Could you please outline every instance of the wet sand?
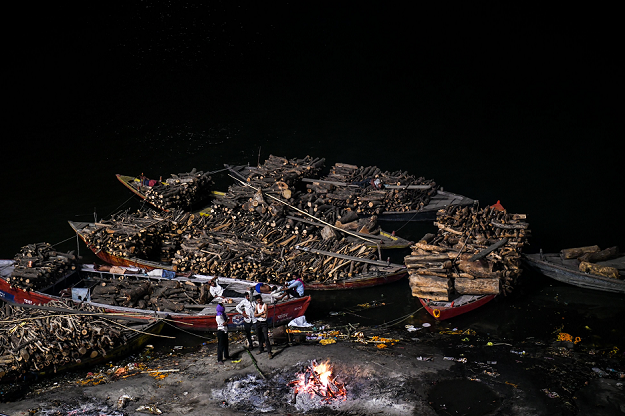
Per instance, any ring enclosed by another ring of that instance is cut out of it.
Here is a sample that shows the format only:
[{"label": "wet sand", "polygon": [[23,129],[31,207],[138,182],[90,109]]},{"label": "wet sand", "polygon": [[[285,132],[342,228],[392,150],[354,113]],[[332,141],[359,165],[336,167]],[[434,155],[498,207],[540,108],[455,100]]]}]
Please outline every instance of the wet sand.
[{"label": "wet sand", "polygon": [[[377,345],[343,341],[327,345],[310,343],[274,345],[274,359],[253,350],[253,360],[240,343],[231,343],[231,360],[222,365],[216,363],[216,344],[207,344],[194,351],[173,351],[145,362],[150,369],[167,370],[160,373],[142,373],[114,380],[111,376],[95,386],[85,385],[87,371],[51,382],[43,382],[19,401],[0,404],[0,413],[11,415],[93,414],[112,415],[136,415],[155,414],[174,415],[309,414],[366,415],[435,415],[454,414],[477,415],[495,414],[500,415],[617,415],[625,411],[625,398],[619,356],[600,363],[585,353],[575,352],[572,345],[512,345],[504,343],[487,344],[478,340],[456,335],[432,334],[415,340],[407,338],[381,349]],[[334,375],[346,384],[347,399],[325,403],[316,396],[294,395],[288,384],[312,360],[322,362],[329,360],[334,367]],[[601,376],[591,368],[609,368],[616,367],[613,374],[605,373]],[[514,350],[525,347],[525,353]]]}]

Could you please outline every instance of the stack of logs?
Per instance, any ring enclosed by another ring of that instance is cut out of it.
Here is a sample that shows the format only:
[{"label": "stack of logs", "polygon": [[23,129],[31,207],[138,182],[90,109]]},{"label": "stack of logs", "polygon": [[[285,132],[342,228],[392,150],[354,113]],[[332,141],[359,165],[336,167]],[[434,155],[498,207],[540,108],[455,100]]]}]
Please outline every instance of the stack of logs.
[{"label": "stack of logs", "polygon": [[[125,344],[128,338],[136,332],[109,318],[102,318],[97,315],[80,313],[104,313],[103,309],[84,304],[71,306],[63,301],[52,301],[45,306],[61,309],[49,310],[12,306],[7,303],[0,307],[0,380],[13,378],[32,371],[54,370],[68,364],[79,363],[83,360],[104,355],[120,345]],[[67,309],[67,313],[62,312]]]},{"label": "stack of logs", "polygon": [[240,174],[250,187],[236,183],[229,188],[225,196],[215,196],[215,203],[226,207],[233,208],[246,204],[246,208],[257,207],[259,202],[253,199],[255,193],[254,188],[261,189],[267,194],[285,201],[295,201],[300,193],[296,188],[303,177],[310,176],[317,176],[324,165],[326,159],[307,156],[301,159],[289,159],[271,155],[262,165]]},{"label": "stack of logs", "polygon": [[[361,219],[354,215],[348,215],[333,221],[334,216],[324,217],[324,211],[320,211],[313,217],[309,217],[290,207],[279,204],[268,204],[269,196],[260,194],[256,199],[261,202],[253,209],[215,205],[210,216],[195,215],[178,210],[165,213],[147,210],[121,214],[80,231],[81,235],[93,251],[101,250],[122,257],[138,257],[151,260],[158,256],[161,261],[170,260],[176,271],[219,275],[248,280],[283,282],[291,279],[294,273],[308,280],[335,280],[375,271],[375,265],[332,257],[321,257],[311,252],[299,251],[295,246],[327,251],[372,260],[378,257],[377,247],[366,240],[360,239],[358,235],[370,236],[379,231],[375,217]],[[174,257],[167,260],[164,250],[165,245]],[[321,217],[333,222],[323,223]]]},{"label": "stack of logs", "polygon": [[76,269],[76,256],[71,253],[64,253],[56,251],[50,244],[43,242],[23,246],[14,258],[14,269],[7,279],[8,283],[12,286],[27,290],[38,290],[47,287]]},{"label": "stack of logs", "polygon": [[192,207],[196,207],[201,203],[210,199],[213,182],[209,173],[198,171],[194,168],[191,172],[185,173],[173,174],[163,184],[160,180],[152,187],[148,188],[145,194],[147,201],[153,205],[163,210],[178,208],[188,209]]},{"label": "stack of logs", "polygon": [[511,292],[521,272],[520,259],[522,248],[527,242],[529,232],[525,214],[510,214],[505,211],[490,207],[483,208],[450,206],[445,209],[439,210],[435,224],[439,229],[437,235],[429,234],[412,246],[412,254],[405,257],[404,261],[408,269],[413,296],[432,300],[447,301],[456,293],[462,295],[471,295],[506,294]]},{"label": "stack of logs", "polygon": [[108,220],[104,220],[85,229],[82,236],[94,252],[104,251],[115,256],[127,258],[134,257],[148,259],[155,258],[164,259],[169,257],[177,247],[180,236],[186,228],[191,225],[195,215],[180,209],[163,212],[148,209],[134,212],[124,211],[114,215]]},{"label": "stack of logs", "polygon": [[203,305],[209,302],[209,291],[206,284],[198,285],[189,281],[184,282],[168,280],[161,280],[157,281],[147,280],[135,281],[127,279],[96,279],[97,284],[93,288],[91,292],[91,300],[97,303],[134,308],[171,312],[180,312],[194,305]]},{"label": "stack of logs", "polygon": [[[330,174],[317,182],[313,181],[306,185],[308,192],[312,193],[315,206],[330,204],[345,209],[350,209],[361,215],[378,215],[383,212],[403,212],[417,210],[428,204],[432,196],[436,194],[438,186],[433,180],[427,180],[422,177],[418,178],[404,171],[384,172],[376,166],[361,167],[337,162],[331,169]],[[380,183],[379,187],[374,186],[371,182],[377,179]]]},{"label": "stack of logs", "polygon": [[620,277],[619,270],[615,267],[603,265],[595,264],[596,262],[600,262],[612,259],[618,257],[620,252],[618,246],[614,246],[603,250],[601,250],[599,246],[595,245],[591,246],[565,249],[561,250],[561,257],[564,259],[577,259],[579,263],[579,270],[583,272],[593,274],[599,276],[619,279]]}]

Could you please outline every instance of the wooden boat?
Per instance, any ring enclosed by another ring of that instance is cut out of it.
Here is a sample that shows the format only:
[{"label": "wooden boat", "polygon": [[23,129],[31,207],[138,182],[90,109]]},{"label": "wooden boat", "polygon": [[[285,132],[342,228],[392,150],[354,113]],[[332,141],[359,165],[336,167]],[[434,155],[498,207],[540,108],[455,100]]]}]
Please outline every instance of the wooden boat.
[{"label": "wooden boat", "polygon": [[[205,305],[192,305],[193,312],[169,312],[110,305],[83,299],[90,298],[83,294],[86,288],[90,291],[99,281],[93,277],[121,278],[140,280],[176,280],[198,284],[208,283],[214,276],[195,275],[191,277],[178,277],[171,279],[155,276],[151,276],[142,271],[129,271],[125,268],[121,268],[125,273],[113,273],[96,270],[95,265],[83,265],[78,273],[81,277],[79,282],[71,286],[66,285],[73,297],[82,296],[82,301],[126,317],[139,317],[145,319],[153,317],[167,318],[174,325],[183,329],[197,331],[217,331],[215,302]],[[270,325],[278,326],[283,325],[304,314],[310,303],[310,296],[280,301],[275,300],[275,294],[262,294],[263,299],[268,306],[268,321]],[[10,286],[4,279],[0,279],[0,298],[9,301],[20,304],[43,305],[51,301],[60,299],[62,290],[57,289],[63,286],[62,282],[57,282],[54,289],[47,292],[27,291]],[[236,311],[235,307],[244,297],[244,293],[257,283],[219,276],[219,283],[230,291],[238,294],[238,296],[229,296],[234,302],[224,305],[230,320],[228,326],[230,330],[237,331],[243,329],[243,316]]]},{"label": "wooden boat", "polygon": [[[143,181],[139,178],[131,176],[116,174],[117,179],[127,188],[137,196],[140,198],[149,202],[146,198],[146,193],[150,186],[150,181]],[[208,207],[198,211],[200,215],[210,215],[211,209]],[[211,191],[211,195],[222,195],[225,193],[218,191]],[[159,209],[162,209],[156,205],[149,203],[153,206]],[[168,209],[164,209],[164,211],[168,212]]]},{"label": "wooden boat", "polygon": [[[372,273],[356,276],[352,278],[338,281],[318,282],[306,282],[306,288],[312,290],[338,290],[370,287],[397,281],[407,274],[405,266],[401,265],[391,264],[381,261],[370,260],[369,262],[378,266],[378,270]],[[147,271],[159,269],[167,270],[171,272],[175,272],[173,266],[164,263],[136,258],[126,258],[113,255],[103,250],[99,250],[87,241],[83,233],[84,228],[93,225],[93,223],[79,222],[71,222],[70,220],[69,224],[90,249],[103,261],[112,265],[127,267],[136,267]],[[335,253],[323,252],[327,254],[333,254]]]},{"label": "wooden boat", "polygon": [[534,254],[527,254],[522,256],[523,263],[534,271],[547,276],[561,282],[584,288],[616,293],[625,293],[625,260],[625,254],[613,259],[604,261],[596,262],[597,265],[602,266],[615,267],[619,272],[620,278],[618,279],[595,275],[583,272],[579,270],[579,262],[576,258],[569,259],[565,259],[558,253],[544,254],[542,252]]},{"label": "wooden boat", "polygon": [[84,234],[84,231],[87,227],[95,225],[93,223],[83,222],[75,222],[69,221],[68,223],[85,243],[89,249],[93,251],[96,256],[106,263],[117,266],[136,267],[144,269],[148,271],[158,269],[162,269],[170,271],[174,271],[173,266],[160,262],[147,260],[135,257],[131,258],[116,256],[103,250],[99,250],[91,244],[89,243]]},{"label": "wooden boat", "polygon": [[371,273],[357,276],[353,278],[341,280],[324,282],[306,282],[306,290],[332,290],[355,289],[371,287],[395,282],[401,279],[407,275],[407,272],[405,268],[394,268],[386,272]]},{"label": "wooden boat", "polygon": [[[107,351],[106,355],[99,354],[93,358],[86,356],[76,361],[52,368],[44,368],[30,372],[25,375],[19,374],[19,380],[25,380],[55,375],[98,365],[108,362],[118,360],[138,351],[151,340],[155,336],[160,335],[165,324],[164,319],[142,317],[136,318],[121,317],[125,325],[129,326],[132,330],[131,334],[125,343]],[[39,309],[62,313],[67,313],[66,309],[50,307],[44,305],[28,304],[21,304],[18,302],[9,301],[5,299],[6,302],[13,307],[22,307]],[[8,375],[0,378],[3,383],[6,382],[14,381],[18,378]],[[108,315],[107,319],[119,319],[119,316],[112,318]],[[0,285],[4,280],[0,278]]]},{"label": "wooden boat", "polygon": [[[478,202],[472,198],[438,189],[436,195],[432,196],[428,204],[417,210],[413,210],[401,212],[385,211],[377,216],[378,221],[400,221],[404,222],[413,221],[435,221],[437,211],[450,205],[465,206],[471,206]],[[246,181],[247,176],[257,168],[250,166],[235,166],[226,164],[225,166],[230,172],[235,177],[242,181]],[[303,178],[301,182],[308,182],[331,183],[339,186],[360,187],[357,185],[352,185],[344,183],[339,183],[331,181],[325,181],[321,179],[307,178]],[[390,185],[385,185],[385,187],[390,187]]]},{"label": "wooden boat", "polygon": [[378,221],[434,221],[436,218],[436,214],[439,209],[452,205],[462,206],[469,206],[474,205],[477,201],[468,197],[438,189],[436,195],[433,195],[427,205],[423,206],[421,209],[402,212],[394,212],[390,211],[381,213],[378,217]]},{"label": "wooden boat", "polygon": [[495,295],[462,295],[451,301],[436,301],[420,298],[419,299],[421,303],[428,313],[438,320],[444,320],[452,318],[471,311],[489,302],[497,296]]}]

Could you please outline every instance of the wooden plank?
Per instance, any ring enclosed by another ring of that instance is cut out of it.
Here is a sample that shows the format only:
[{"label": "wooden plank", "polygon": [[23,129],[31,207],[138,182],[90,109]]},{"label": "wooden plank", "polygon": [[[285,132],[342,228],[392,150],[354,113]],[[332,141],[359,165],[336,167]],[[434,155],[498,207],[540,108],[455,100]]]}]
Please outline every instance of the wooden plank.
[{"label": "wooden plank", "polygon": [[473,256],[469,259],[470,262],[475,261],[484,257],[493,251],[503,246],[508,243],[508,238],[506,237],[501,240],[495,243],[478,253]]}]

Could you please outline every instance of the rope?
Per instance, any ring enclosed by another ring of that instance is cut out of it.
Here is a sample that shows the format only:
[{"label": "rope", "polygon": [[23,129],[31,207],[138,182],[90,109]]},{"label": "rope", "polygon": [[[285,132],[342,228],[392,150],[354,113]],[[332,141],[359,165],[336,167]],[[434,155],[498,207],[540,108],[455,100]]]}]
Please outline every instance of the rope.
[{"label": "rope", "polygon": [[377,326],[380,327],[388,327],[393,326],[411,317],[421,310],[425,308],[423,306],[411,313],[396,319],[384,324]]},{"label": "rope", "polygon": [[68,241],[74,238],[76,235],[73,236],[68,238],[62,241],[52,245],[53,247]]},{"label": "rope", "polygon": [[135,194],[132,194],[131,196],[114,210],[110,213],[108,217],[109,217],[114,213],[119,211],[119,209],[129,202],[129,201],[135,197]]},{"label": "rope", "polygon": [[176,329],[190,335],[193,335],[199,338],[210,340],[215,339],[213,338],[205,337],[195,333],[188,331],[185,330],[179,327],[174,325],[166,320],[165,321],[166,324],[171,326]]},{"label": "rope", "polygon": [[222,169],[214,171],[208,172],[208,174],[213,174],[228,170],[230,169],[226,168],[223,168],[225,169]]},{"label": "rope", "polygon": [[399,231],[412,221],[413,217],[414,218],[420,213],[418,209],[417,211],[414,215],[399,228],[396,230],[395,230],[396,232]]}]

